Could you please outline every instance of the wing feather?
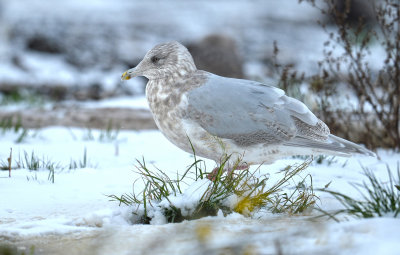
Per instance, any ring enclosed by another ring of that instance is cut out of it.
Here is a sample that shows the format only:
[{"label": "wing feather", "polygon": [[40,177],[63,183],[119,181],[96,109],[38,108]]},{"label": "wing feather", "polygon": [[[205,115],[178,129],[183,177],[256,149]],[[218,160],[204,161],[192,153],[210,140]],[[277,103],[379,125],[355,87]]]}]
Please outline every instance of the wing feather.
[{"label": "wing feather", "polygon": [[187,92],[188,106],[188,115],[190,119],[196,122],[208,132],[219,137],[232,139],[237,143],[243,145],[249,145],[262,143],[277,144],[290,140],[294,137],[299,134],[295,119],[297,119],[309,126],[316,126],[319,121],[317,117],[301,102],[295,99],[286,96],[284,91],[271,85],[264,84],[252,81],[221,77],[207,72],[207,81],[203,84]]}]

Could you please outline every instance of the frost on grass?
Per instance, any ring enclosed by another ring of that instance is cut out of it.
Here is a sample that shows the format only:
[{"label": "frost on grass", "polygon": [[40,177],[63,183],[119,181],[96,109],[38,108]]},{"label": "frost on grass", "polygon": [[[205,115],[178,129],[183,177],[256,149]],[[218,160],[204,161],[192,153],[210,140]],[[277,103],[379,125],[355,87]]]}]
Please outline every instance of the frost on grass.
[{"label": "frost on grass", "polygon": [[301,172],[308,167],[311,161],[306,161],[301,164],[287,167],[281,170],[282,178],[273,184],[268,174],[262,174],[260,169],[228,172],[223,171],[227,158],[220,166],[213,180],[208,180],[204,162],[196,159],[194,154],[194,163],[188,167],[182,176],[177,175],[176,179],[171,179],[166,173],[159,169],[151,170],[146,165],[145,160],[139,161],[136,167],[144,186],[143,191],[120,195],[108,195],[111,200],[133,207],[133,223],[159,224],[197,219],[208,216],[215,216],[221,212],[225,215],[236,212],[246,216],[251,217],[261,210],[266,210],[273,213],[285,213],[292,214],[303,213],[312,208],[315,204],[317,198],[314,194],[311,175],[301,176]]}]

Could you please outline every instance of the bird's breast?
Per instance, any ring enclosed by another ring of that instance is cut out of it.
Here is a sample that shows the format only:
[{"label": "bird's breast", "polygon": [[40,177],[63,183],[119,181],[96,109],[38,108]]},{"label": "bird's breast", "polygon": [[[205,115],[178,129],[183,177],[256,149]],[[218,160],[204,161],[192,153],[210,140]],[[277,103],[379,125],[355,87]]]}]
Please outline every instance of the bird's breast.
[{"label": "bird's breast", "polygon": [[183,117],[187,108],[185,97],[178,88],[169,84],[164,84],[169,81],[158,80],[152,81],[150,79],[146,87],[146,95],[149,105],[151,111],[156,124],[161,132],[174,144],[182,149],[190,152],[190,145],[186,140],[181,138],[188,136],[187,135],[182,124]]}]

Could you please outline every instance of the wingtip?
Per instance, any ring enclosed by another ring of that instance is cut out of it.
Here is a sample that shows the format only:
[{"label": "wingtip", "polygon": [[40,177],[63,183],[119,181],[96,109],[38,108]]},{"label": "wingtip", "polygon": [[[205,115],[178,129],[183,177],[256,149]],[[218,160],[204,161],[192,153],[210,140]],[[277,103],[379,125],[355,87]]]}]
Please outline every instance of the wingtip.
[{"label": "wingtip", "polygon": [[374,157],[377,158],[377,157],[376,153],[375,153],[371,151],[366,149],[368,153],[368,156]]},{"label": "wingtip", "polygon": [[352,154],[354,153],[355,154],[364,155],[372,157],[377,157],[377,155],[373,152],[370,150],[366,148],[361,145],[356,144],[352,142],[336,136],[332,135],[328,136],[333,140],[334,140],[340,143],[346,149],[348,153]]},{"label": "wingtip", "polygon": [[377,157],[376,153],[373,152],[365,148],[364,148],[357,150],[355,153],[362,155],[369,156],[369,157],[373,157],[377,158]]}]

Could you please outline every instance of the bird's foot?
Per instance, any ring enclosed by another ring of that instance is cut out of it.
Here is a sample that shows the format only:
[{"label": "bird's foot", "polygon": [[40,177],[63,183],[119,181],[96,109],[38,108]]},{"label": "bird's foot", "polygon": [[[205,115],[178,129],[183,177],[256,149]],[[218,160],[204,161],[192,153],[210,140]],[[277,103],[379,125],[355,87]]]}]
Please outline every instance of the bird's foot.
[{"label": "bird's foot", "polygon": [[[241,163],[233,167],[229,167],[228,169],[222,169],[222,171],[221,176],[226,170],[227,172],[227,174],[232,175],[234,170],[245,170],[249,169],[249,165],[246,163]],[[220,167],[216,167],[208,174],[207,175],[207,179],[214,181],[218,174]]]}]

